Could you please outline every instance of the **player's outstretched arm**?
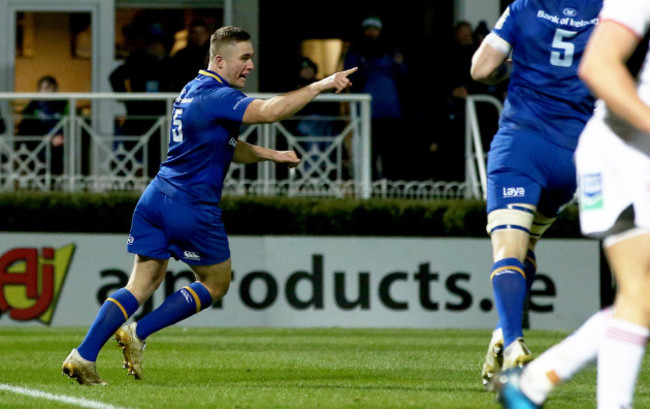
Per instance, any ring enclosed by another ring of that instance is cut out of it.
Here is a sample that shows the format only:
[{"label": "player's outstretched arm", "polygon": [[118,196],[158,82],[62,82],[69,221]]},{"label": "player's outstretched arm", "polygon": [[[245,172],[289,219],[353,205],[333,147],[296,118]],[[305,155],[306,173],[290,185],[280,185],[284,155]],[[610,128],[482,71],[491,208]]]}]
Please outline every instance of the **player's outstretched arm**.
[{"label": "player's outstretched arm", "polygon": [[286,164],[286,165],[291,168],[295,167],[301,162],[294,151],[278,151],[258,146],[239,140],[235,149],[233,158],[233,162],[238,163],[247,164],[270,160],[276,163]]},{"label": "player's outstretched arm", "polygon": [[636,48],[640,39],[628,28],[614,21],[604,20],[595,28],[589,41],[579,67],[579,76],[598,98],[602,99],[612,111],[642,131],[650,134],[650,107],[639,98],[635,82],[625,64]]},{"label": "player's outstretched arm", "polygon": [[472,57],[472,63],[470,73],[474,80],[487,84],[496,84],[508,78],[510,74],[510,64],[507,59],[511,49],[511,45],[494,33],[490,33],[484,40]]},{"label": "player's outstretched arm", "polygon": [[352,83],[348,77],[357,70],[357,66],[353,68],[335,73],[319,81],[315,82],[297,90],[293,91],[267,99],[255,99],[248,106],[243,117],[243,123],[249,124],[258,123],[269,123],[277,121],[293,115],[301,109],[308,103],[321,93],[332,91],[339,93],[350,87]]}]

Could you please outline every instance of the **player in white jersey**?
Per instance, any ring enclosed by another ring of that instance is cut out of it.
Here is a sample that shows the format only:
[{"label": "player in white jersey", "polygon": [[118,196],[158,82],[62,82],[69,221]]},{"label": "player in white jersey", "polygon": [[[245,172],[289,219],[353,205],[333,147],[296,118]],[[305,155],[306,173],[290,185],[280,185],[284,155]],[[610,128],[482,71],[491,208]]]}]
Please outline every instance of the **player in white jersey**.
[{"label": "player in white jersey", "polygon": [[599,24],[590,40],[580,67],[580,76],[599,99],[597,110],[581,135],[576,153],[581,225],[584,235],[604,238],[604,249],[617,281],[616,299],[613,308],[597,312],[575,333],[546,352],[523,369],[506,371],[495,379],[505,408],[540,408],[555,385],[570,378],[587,364],[596,360],[598,365],[597,386],[598,409],[631,409],[635,386],[650,332],[650,196],[650,69],[647,62],[650,25],[650,3],[646,0],[605,0]]}]

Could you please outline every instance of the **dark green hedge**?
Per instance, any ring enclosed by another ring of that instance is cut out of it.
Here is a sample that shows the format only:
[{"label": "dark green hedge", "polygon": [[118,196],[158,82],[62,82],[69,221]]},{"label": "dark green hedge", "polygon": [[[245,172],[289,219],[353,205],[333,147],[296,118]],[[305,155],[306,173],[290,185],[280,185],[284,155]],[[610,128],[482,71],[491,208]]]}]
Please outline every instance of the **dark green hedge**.
[{"label": "dark green hedge", "polygon": [[[229,234],[250,235],[270,234],[283,235],[330,235],[375,236],[485,237],[485,206],[482,201],[466,200],[426,200],[378,199],[365,200],[270,197],[225,197],[222,201],[223,219]],[[0,209],[2,216],[0,231],[45,232],[70,232],[125,233],[129,231],[132,213],[139,196],[134,193],[109,193],[103,194],[81,193],[46,193],[20,192],[0,194]],[[571,205],[560,217],[559,221],[547,232],[546,237],[580,237],[576,207]]]}]

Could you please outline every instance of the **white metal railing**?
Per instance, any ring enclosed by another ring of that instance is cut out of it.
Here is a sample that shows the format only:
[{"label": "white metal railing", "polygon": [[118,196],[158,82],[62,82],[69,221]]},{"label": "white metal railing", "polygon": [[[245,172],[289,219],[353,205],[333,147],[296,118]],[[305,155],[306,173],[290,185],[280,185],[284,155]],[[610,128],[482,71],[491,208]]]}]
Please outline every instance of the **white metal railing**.
[{"label": "white metal railing", "polygon": [[[173,103],[176,94],[150,93],[0,93],[0,112],[6,124],[6,132],[0,135],[0,192],[24,189],[78,191],[143,190],[155,174],[148,162],[158,163],[165,158]],[[493,97],[478,95],[468,96],[466,122],[466,182],[371,180],[370,111],[370,96],[363,94],[328,94],[317,97],[313,103],[341,103],[344,114],[319,118],[295,116],[279,123],[242,126],[240,139],[271,148],[296,150],[303,161],[298,167],[289,171],[268,162],[251,165],[231,164],[224,186],[224,195],[276,195],[326,197],[357,197],[416,198],[423,199],[485,197],[485,160],[475,108],[475,102],[493,102],[501,112],[501,103]],[[47,135],[16,135],[15,128],[19,122],[20,106],[31,100],[66,100],[70,108],[84,105],[85,109],[71,109]],[[124,135],[117,132],[114,124],[120,112],[119,104],[124,101],[165,101],[167,114],[153,117],[127,119],[147,121],[149,125],[139,135]],[[313,134],[302,136],[296,132],[296,124],[303,119],[334,122],[339,125],[335,132],[325,135]],[[55,134],[64,133],[63,174],[52,174],[51,141]],[[267,98],[275,94],[249,94],[254,97]],[[99,116],[96,112],[111,113]]]},{"label": "white metal railing", "polygon": [[469,95],[466,99],[465,108],[466,112],[465,119],[465,140],[466,180],[467,189],[466,194],[474,198],[481,198],[486,199],[487,195],[486,149],[483,145],[483,139],[481,133],[476,107],[476,103],[481,102],[485,102],[494,105],[498,112],[500,118],[503,106],[501,102],[497,98],[490,95]]},{"label": "white metal railing", "polygon": [[[166,153],[172,103],[178,94],[120,93],[0,93],[1,111],[7,126],[5,134],[0,136],[0,191],[24,189],[77,191],[142,190],[154,175],[148,165],[149,161],[163,160]],[[241,138],[266,147],[296,150],[303,159],[302,165],[282,176],[273,164],[265,162],[254,165],[231,164],[223,194],[255,194],[266,195],[283,194],[299,196],[323,196],[368,198],[371,192],[370,149],[370,96],[364,94],[320,95],[312,104],[328,102],[343,104],[345,115],[318,118],[293,117],[279,123],[242,126]],[[66,100],[69,107],[77,107],[80,101],[92,107],[103,101],[114,104],[125,101],[166,101],[166,114],[152,118],[129,117],[130,120],[151,120],[147,130],[138,135],[119,135],[113,126],[115,116],[93,120],[89,114],[82,114],[76,109],[69,109],[69,114],[62,117],[56,127],[45,135],[16,135],[15,128],[20,119],[14,116],[19,100],[25,103],[31,100]],[[333,121],[342,125],[336,134],[300,136],[288,130],[290,124],[305,120]],[[51,141],[55,134],[64,133],[63,173],[57,176],[51,172]],[[274,94],[249,94],[254,97],[267,98]],[[152,146],[158,146],[159,150],[152,152]]]}]

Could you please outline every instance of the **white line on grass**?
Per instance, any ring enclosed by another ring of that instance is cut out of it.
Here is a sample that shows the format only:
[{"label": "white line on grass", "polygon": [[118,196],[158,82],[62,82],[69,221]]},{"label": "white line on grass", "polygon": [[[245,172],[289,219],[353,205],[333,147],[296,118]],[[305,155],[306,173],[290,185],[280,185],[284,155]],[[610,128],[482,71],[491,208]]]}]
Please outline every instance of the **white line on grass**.
[{"label": "white line on grass", "polygon": [[125,409],[127,408],[112,405],[97,401],[94,401],[86,399],[63,395],[52,394],[47,392],[0,383],[0,390],[2,390],[28,396],[61,402],[86,408],[97,409]]}]

